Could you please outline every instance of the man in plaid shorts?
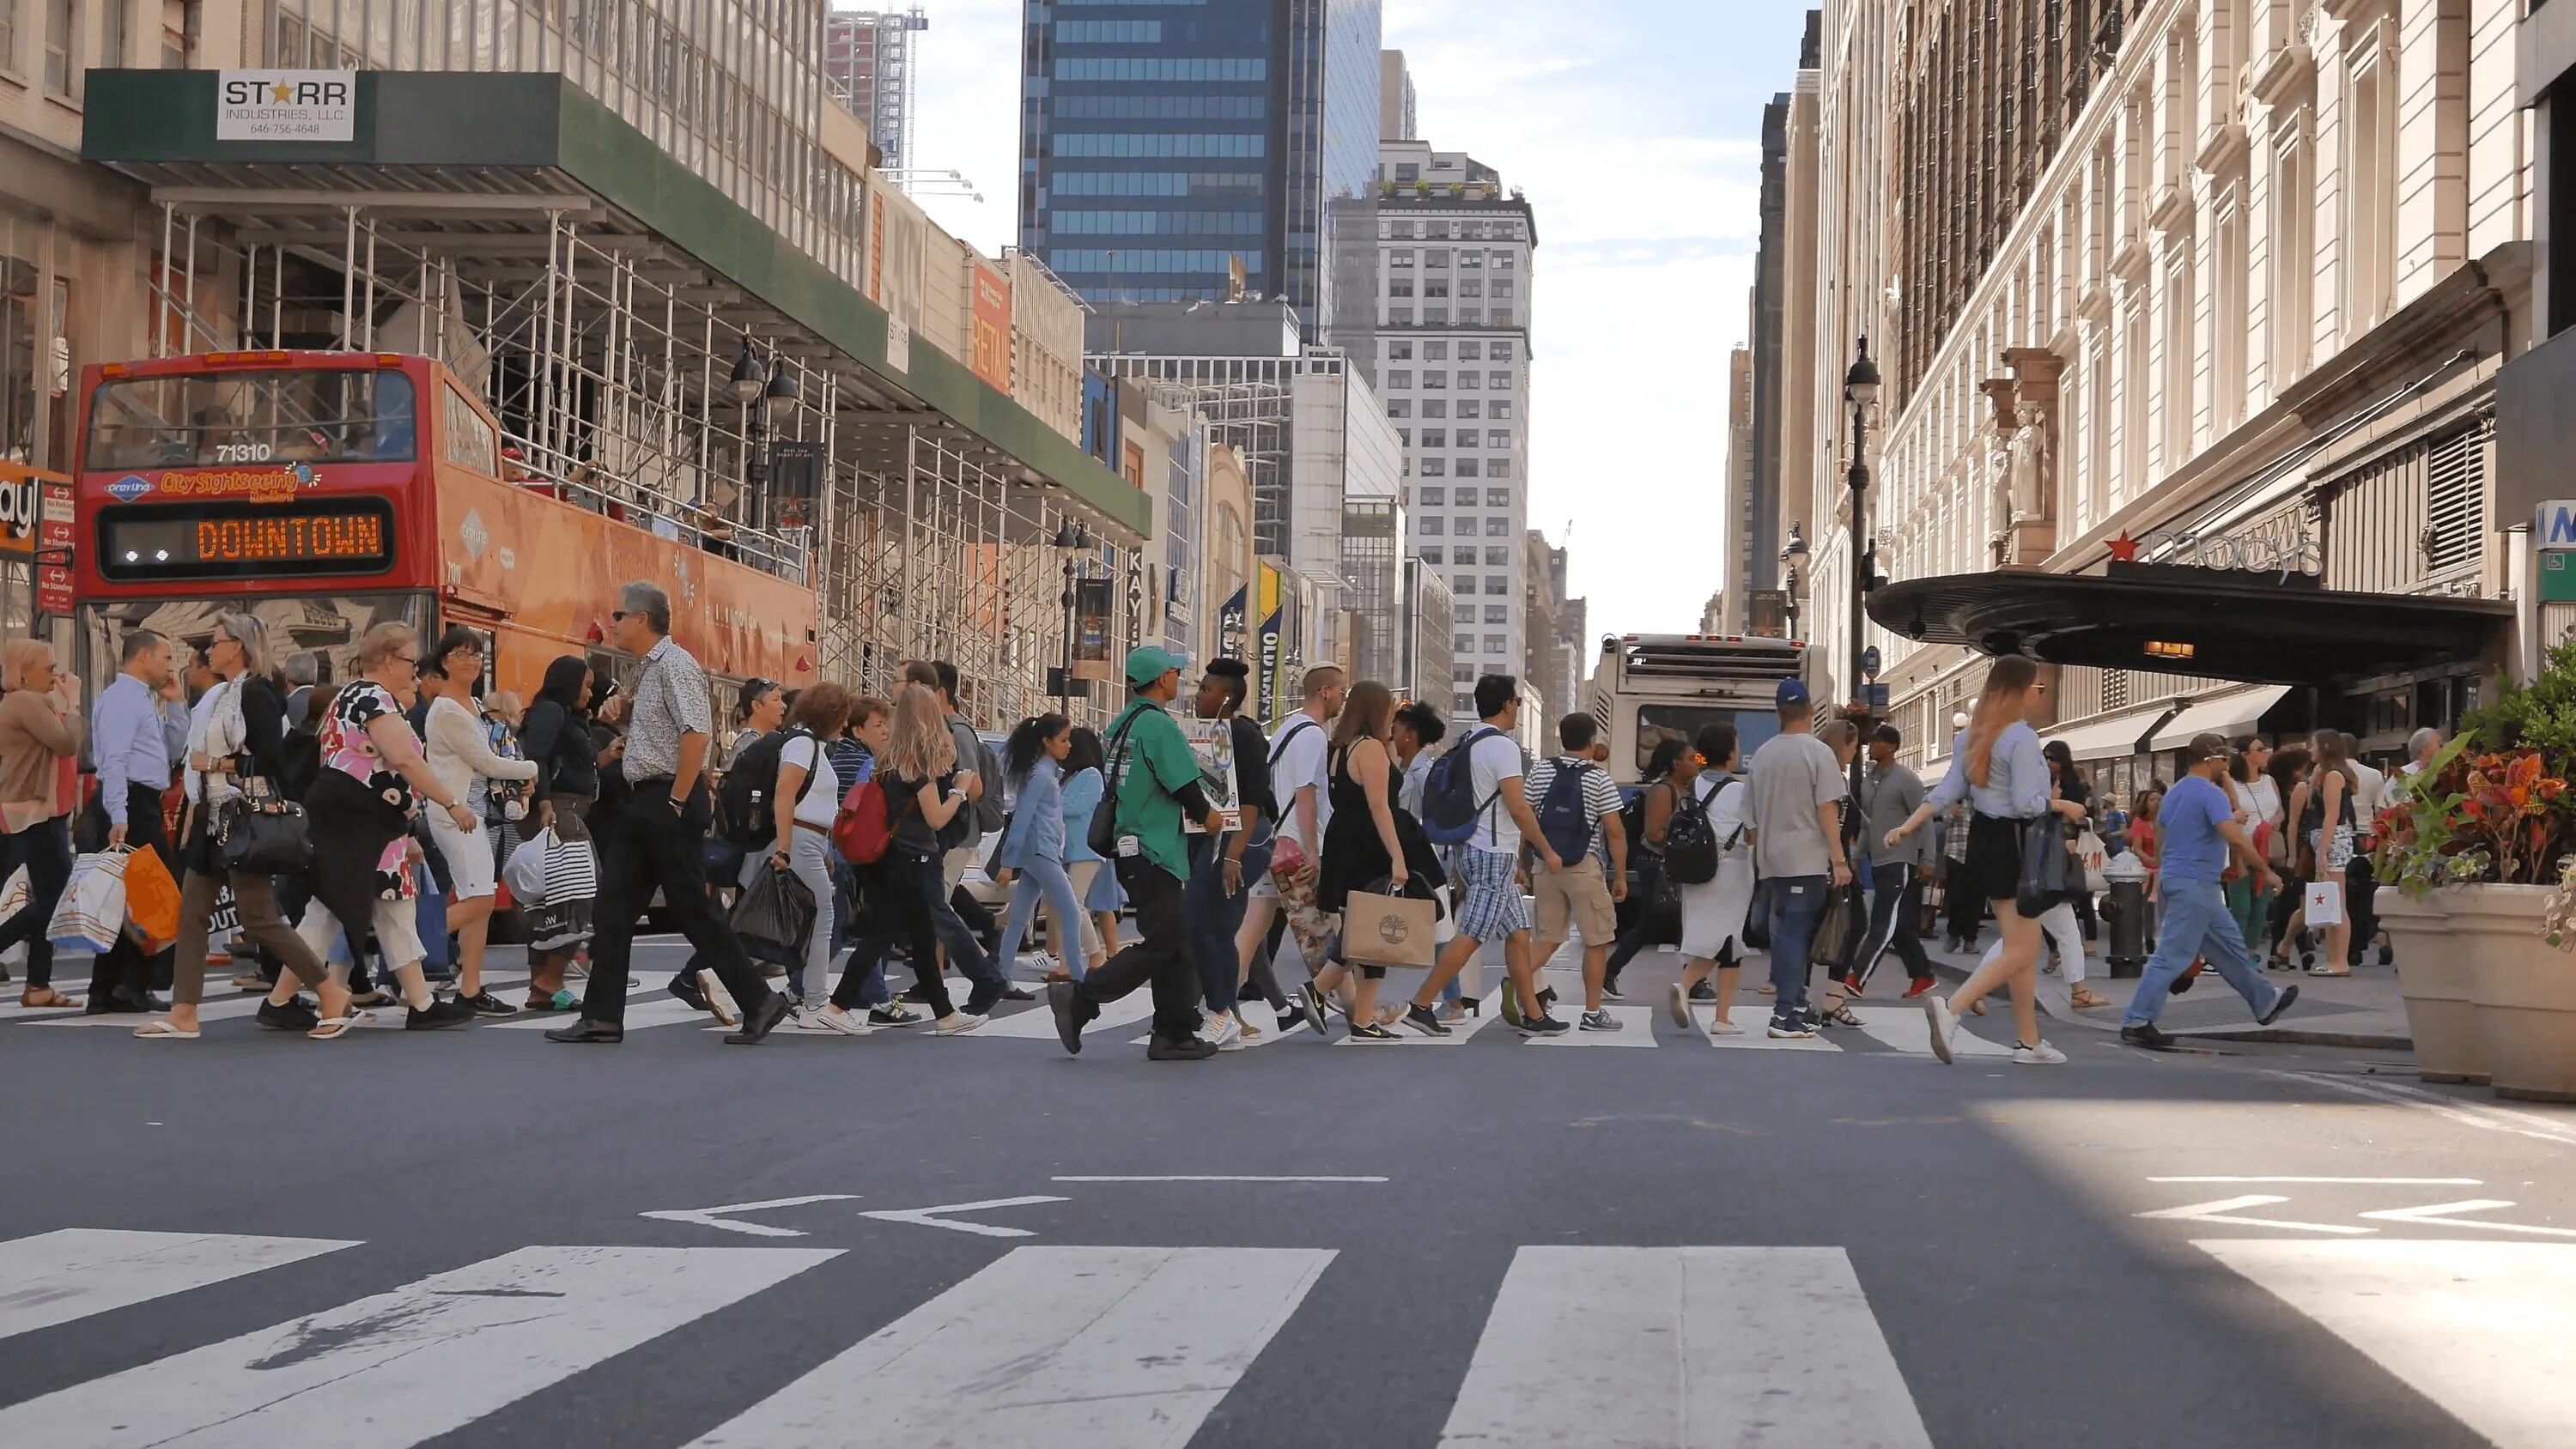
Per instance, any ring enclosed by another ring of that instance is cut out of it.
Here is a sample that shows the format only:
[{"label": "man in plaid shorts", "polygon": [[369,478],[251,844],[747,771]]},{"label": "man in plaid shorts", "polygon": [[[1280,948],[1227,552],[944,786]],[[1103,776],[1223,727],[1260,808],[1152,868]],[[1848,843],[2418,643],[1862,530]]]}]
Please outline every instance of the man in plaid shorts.
[{"label": "man in plaid shorts", "polygon": [[1510,990],[1520,993],[1516,1027],[1524,1036],[1557,1036],[1570,1030],[1569,1024],[1549,1017],[1539,994],[1538,967],[1531,950],[1531,916],[1517,879],[1520,851],[1526,840],[1550,873],[1568,868],[1543,837],[1526,794],[1521,750],[1511,734],[1518,720],[1518,679],[1508,675],[1487,675],[1477,681],[1475,697],[1482,724],[1452,748],[1470,751],[1467,762],[1479,817],[1474,834],[1457,848],[1452,880],[1460,893],[1457,929],[1406,1016],[1407,1024],[1427,1035],[1449,1035],[1451,1029],[1438,1021],[1427,1006],[1489,940],[1504,940]]}]

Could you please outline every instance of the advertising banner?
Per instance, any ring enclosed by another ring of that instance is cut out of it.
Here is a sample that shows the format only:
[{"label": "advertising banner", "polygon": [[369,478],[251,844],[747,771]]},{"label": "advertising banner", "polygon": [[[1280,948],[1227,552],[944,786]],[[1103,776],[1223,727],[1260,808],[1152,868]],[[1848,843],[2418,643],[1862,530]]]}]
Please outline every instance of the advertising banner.
[{"label": "advertising banner", "polygon": [[1080,578],[1075,585],[1074,678],[1089,680],[1111,680],[1117,675],[1111,657],[1111,620],[1112,594],[1110,580],[1103,578]]},{"label": "advertising banner", "polygon": [[1287,694],[1285,679],[1285,602],[1282,578],[1276,569],[1267,563],[1257,564],[1257,657],[1253,660],[1258,716],[1266,728],[1276,723],[1284,711]]},{"label": "advertising banner", "polygon": [[979,262],[973,268],[970,366],[977,376],[996,389],[1007,394],[1011,386],[1013,362],[1012,347],[1012,293],[1009,283],[997,272]]}]

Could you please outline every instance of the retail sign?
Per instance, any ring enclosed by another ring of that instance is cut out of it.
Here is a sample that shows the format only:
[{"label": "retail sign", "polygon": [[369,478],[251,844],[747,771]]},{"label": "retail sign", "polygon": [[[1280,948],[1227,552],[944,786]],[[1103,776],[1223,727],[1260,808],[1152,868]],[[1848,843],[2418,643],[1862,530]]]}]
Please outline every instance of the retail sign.
[{"label": "retail sign", "polygon": [[2576,551],[2561,548],[2547,551],[2541,555],[2539,573],[2539,600],[2545,603],[2576,602]]},{"label": "retail sign", "polygon": [[2544,551],[2576,549],[2576,499],[2543,500],[2537,507],[2533,535],[2536,546]]},{"label": "retail sign", "polygon": [[354,140],[356,72],[352,70],[259,69],[219,71],[216,134],[217,141],[317,142],[348,142]]}]

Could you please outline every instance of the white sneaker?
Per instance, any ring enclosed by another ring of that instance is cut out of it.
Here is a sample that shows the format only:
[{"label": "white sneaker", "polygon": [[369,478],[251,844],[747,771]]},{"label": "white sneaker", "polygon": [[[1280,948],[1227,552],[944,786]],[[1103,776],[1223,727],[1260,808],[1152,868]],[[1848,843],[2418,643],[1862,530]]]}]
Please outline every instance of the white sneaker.
[{"label": "white sneaker", "polygon": [[875,1030],[862,1013],[846,1012],[836,1007],[826,1006],[801,1013],[794,1021],[795,1028],[803,1031],[850,1036],[864,1036]]},{"label": "white sneaker", "polygon": [[1684,1029],[1688,1029],[1693,1025],[1688,997],[1688,990],[1683,983],[1676,981],[1670,985],[1667,998],[1668,1012],[1675,1024]]},{"label": "white sneaker", "polygon": [[972,1032],[986,1024],[988,1017],[958,1011],[938,1020],[933,1028],[938,1036],[952,1036]]},{"label": "white sneaker", "polygon": [[2012,1059],[2018,1064],[2041,1065],[2064,1065],[2068,1059],[2062,1051],[2043,1040],[2037,1044],[2030,1046],[2016,1045]]},{"label": "white sneaker", "polygon": [[1020,964],[1033,970],[1043,979],[1051,975],[1060,968],[1060,963],[1051,953],[1044,951],[1023,952],[1020,958]]},{"label": "white sneaker", "polygon": [[1721,1021],[1712,1023],[1709,1034],[1714,1038],[1739,1037],[1745,1035],[1745,1028],[1739,1024],[1729,1021]]},{"label": "white sneaker", "polygon": [[1945,1065],[1953,1062],[1952,1039],[1958,1027],[1958,1020],[1945,998],[1928,993],[1923,999],[1929,1028],[1930,1051]]},{"label": "white sneaker", "polygon": [[1226,1013],[1209,1017],[1200,1033],[1203,1039],[1223,1050],[1240,1040],[1242,1033],[1240,1022],[1234,1013]]}]

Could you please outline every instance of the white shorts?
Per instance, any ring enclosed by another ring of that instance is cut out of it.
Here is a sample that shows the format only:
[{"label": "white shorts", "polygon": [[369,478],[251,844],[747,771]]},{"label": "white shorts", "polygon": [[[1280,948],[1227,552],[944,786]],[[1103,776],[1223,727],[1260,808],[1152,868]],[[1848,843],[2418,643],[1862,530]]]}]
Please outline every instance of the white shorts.
[{"label": "white shorts", "polygon": [[1755,887],[1755,873],[1749,860],[1722,861],[1717,876],[1707,883],[1679,886],[1682,910],[1681,955],[1700,960],[1716,960],[1727,941],[1737,941],[1741,956],[1741,939]]},{"label": "white shorts", "polygon": [[454,897],[459,900],[490,898],[496,895],[496,859],[490,838],[480,829],[470,833],[457,830],[441,811],[427,814],[430,833],[449,869]]},{"label": "white shorts", "polygon": [[[398,969],[424,961],[426,953],[418,931],[419,898],[378,898],[374,901],[372,926],[378,948],[389,966]],[[328,960],[338,948],[343,924],[318,897],[309,902],[297,932],[318,959]],[[353,948],[363,948],[363,936],[350,942]]]}]

